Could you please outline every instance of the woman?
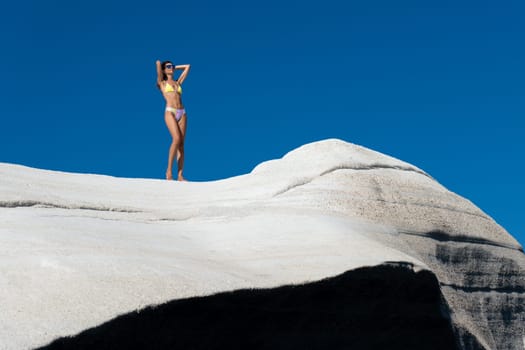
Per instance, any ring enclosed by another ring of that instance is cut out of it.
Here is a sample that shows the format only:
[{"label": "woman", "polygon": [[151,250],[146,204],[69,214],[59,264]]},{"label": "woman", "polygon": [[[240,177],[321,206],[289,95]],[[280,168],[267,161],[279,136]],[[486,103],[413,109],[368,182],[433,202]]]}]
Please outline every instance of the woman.
[{"label": "woman", "polygon": [[[161,91],[166,101],[165,120],[167,126],[172,137],[172,142],[169,150],[168,165],[166,175],[166,180],[173,180],[172,169],[175,156],[177,156],[178,172],[177,179],[180,181],[185,181],[183,176],[184,154],[184,142],[186,130],[187,116],[181,98],[182,90],[181,86],[186,78],[190,68],[190,64],[174,66],[170,61],[161,62],[156,60],[157,76],[157,86]],[[175,70],[183,70],[179,78],[175,81],[173,77]]]}]

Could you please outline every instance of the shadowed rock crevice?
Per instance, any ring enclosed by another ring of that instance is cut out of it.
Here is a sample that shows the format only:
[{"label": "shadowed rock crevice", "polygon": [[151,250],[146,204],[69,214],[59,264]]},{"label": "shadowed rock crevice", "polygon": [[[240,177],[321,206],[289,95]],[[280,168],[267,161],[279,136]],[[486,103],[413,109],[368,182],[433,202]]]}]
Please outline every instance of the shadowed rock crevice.
[{"label": "shadowed rock crevice", "polygon": [[46,208],[65,209],[90,210],[97,211],[115,212],[130,213],[139,213],[142,211],[123,208],[108,207],[100,206],[76,205],[66,205],[34,200],[20,200],[18,201],[0,201],[0,208],[13,208],[36,207]]},{"label": "shadowed rock crevice", "polygon": [[341,165],[333,167],[327,170],[320,175],[322,176],[331,173],[337,170],[366,170],[387,169],[414,172],[420,174],[429,178],[434,179],[430,175],[423,171],[409,166],[401,166],[391,165],[385,164],[375,163],[373,164],[365,165],[352,167],[348,166]]},{"label": "shadowed rock crevice", "polygon": [[316,176],[305,178],[280,190],[273,194],[273,198],[274,197],[281,195],[289,191],[308,184],[320,177],[327,175],[339,170],[369,171],[370,170],[387,169],[403,171],[410,172],[414,172],[432,179],[432,177],[424,172],[420,170],[411,167],[407,167],[397,166],[385,164],[369,164],[371,165],[353,166],[347,166],[341,165],[335,166],[323,172]]},{"label": "shadowed rock crevice", "polygon": [[[460,290],[469,293],[479,292],[484,293],[492,293],[490,292],[509,294],[516,293],[521,294],[525,293],[525,289],[522,287],[517,286],[517,287],[498,288],[482,287],[469,287],[453,284],[449,284],[441,283],[441,286],[448,287],[456,290]],[[525,308],[521,308],[519,311],[523,312]]]},{"label": "shadowed rock crevice", "polygon": [[467,243],[499,247],[516,250],[522,252],[523,252],[523,248],[521,246],[519,249],[509,245],[502,243],[486,239],[471,236],[459,235],[452,235],[442,231],[432,231],[424,233],[413,232],[404,230],[398,230],[398,233],[408,235],[416,236],[420,237],[427,238],[440,242],[448,242]]},{"label": "shadowed rock crevice", "polygon": [[436,277],[429,271],[416,272],[402,264],[390,264],[357,269],[332,278],[308,284],[256,290],[241,290],[208,296],[177,300],[120,316],[95,328],[90,329],[70,338],[60,338],[42,349],[268,349],[457,349],[456,342],[448,314],[448,307],[444,302]]}]

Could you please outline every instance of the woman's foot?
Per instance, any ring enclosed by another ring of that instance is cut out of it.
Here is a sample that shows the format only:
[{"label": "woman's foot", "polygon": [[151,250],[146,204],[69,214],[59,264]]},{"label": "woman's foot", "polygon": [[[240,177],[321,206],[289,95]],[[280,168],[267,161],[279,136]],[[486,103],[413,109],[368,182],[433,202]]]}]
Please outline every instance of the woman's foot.
[{"label": "woman's foot", "polygon": [[178,181],[188,181],[181,175],[178,176]]},{"label": "woman's foot", "polygon": [[166,174],[166,180],[173,180],[173,177],[171,172],[167,171]]}]

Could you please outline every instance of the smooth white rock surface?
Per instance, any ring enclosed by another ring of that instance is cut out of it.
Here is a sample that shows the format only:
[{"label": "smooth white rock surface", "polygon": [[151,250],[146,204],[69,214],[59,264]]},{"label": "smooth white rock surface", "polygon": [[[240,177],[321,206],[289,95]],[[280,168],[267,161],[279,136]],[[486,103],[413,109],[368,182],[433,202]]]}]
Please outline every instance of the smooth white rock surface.
[{"label": "smooth white rock surface", "polygon": [[[270,287],[317,280],[359,267],[381,264],[386,261],[407,261],[420,268],[433,270],[443,284],[457,284],[460,274],[442,267],[440,254],[433,256],[437,244],[425,234],[441,230],[461,242],[466,236],[477,244],[486,240],[515,256],[519,272],[525,270],[525,263],[517,241],[472,203],[447,190],[423,171],[409,164],[377,152],[339,140],[331,139],[302,146],[279,159],[260,164],[249,174],[218,181],[181,183],[162,180],[118,178],[107,176],[41,170],[0,162],[0,349],[25,349],[45,344],[60,336],[71,335],[104,322],[120,314],[173,299],[244,288]],[[444,293],[454,312],[454,322],[473,334],[487,347],[500,341],[461,305],[472,301],[444,288]],[[520,343],[524,332],[515,335]]]}]

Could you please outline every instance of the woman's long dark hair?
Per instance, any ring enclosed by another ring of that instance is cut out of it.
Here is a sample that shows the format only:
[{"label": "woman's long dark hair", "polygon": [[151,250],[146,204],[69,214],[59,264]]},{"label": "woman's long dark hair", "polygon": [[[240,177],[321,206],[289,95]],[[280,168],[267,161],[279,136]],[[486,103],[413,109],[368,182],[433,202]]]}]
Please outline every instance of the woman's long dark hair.
[{"label": "woman's long dark hair", "polygon": [[[161,63],[162,80],[163,81],[167,80],[167,76],[164,72],[165,68],[167,64],[173,64],[172,62],[168,60]],[[160,90],[161,88],[159,84],[158,83],[157,86]]]}]

